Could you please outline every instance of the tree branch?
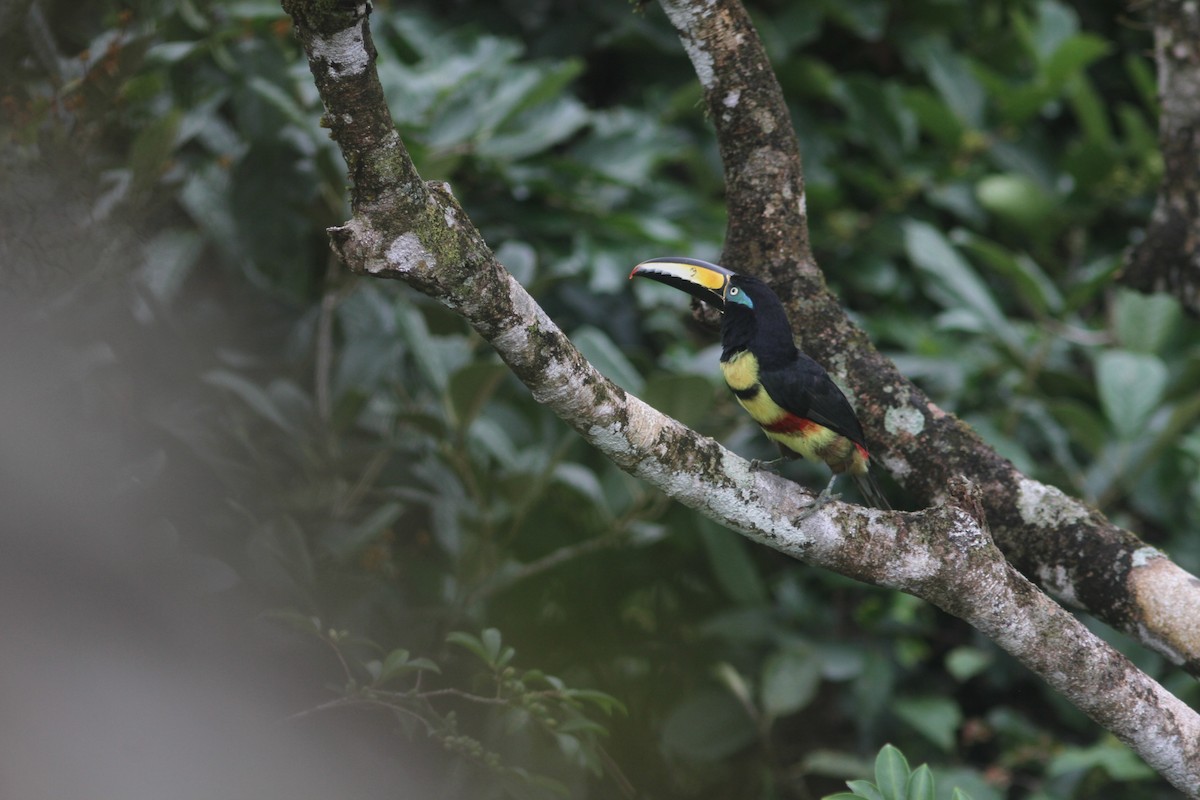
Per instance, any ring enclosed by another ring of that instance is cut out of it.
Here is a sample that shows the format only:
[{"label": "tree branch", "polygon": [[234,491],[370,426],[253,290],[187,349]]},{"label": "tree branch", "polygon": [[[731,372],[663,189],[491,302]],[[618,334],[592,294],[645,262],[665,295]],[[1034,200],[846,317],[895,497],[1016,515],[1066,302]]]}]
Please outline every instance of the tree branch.
[{"label": "tree branch", "polygon": [[[1027,478],[957,418],[941,409],[876,351],[828,290],[809,250],[798,147],[780,88],[765,52],[739,0],[660,0],[699,76],[725,161],[730,239],[726,247],[726,266],[771,280],[789,307],[790,318],[804,322],[795,332],[806,351],[851,389],[874,456],[910,494],[928,506],[946,502],[949,483],[960,475],[981,488],[986,516],[997,543],[1017,568],[1057,598],[1083,610],[1141,642],[1194,675],[1200,675],[1200,581],[1132,533],[1113,525],[1099,512],[1055,488]],[[798,195],[795,207],[774,201]]]},{"label": "tree branch", "polygon": [[1159,79],[1159,97],[1161,105],[1160,143],[1164,164],[1164,177],[1145,237],[1131,250],[1122,280],[1131,287],[1146,292],[1168,292],[1174,295],[1192,315],[1200,316],[1200,9],[1197,4],[1170,0],[1158,0],[1154,3],[1155,57]]},{"label": "tree branch", "polygon": [[531,297],[496,260],[445,184],[422,182],[394,128],[376,74],[365,5],[296,0],[283,0],[306,52],[334,136],[343,152],[353,180],[351,221],[330,230],[334,248],[353,272],[405,281],[461,314],[496,350],[533,395],[624,470],[751,539],[802,560],[861,580],[920,596],[976,626],[1131,747],[1183,791],[1200,797],[1200,717],[1040,592],[1008,564],[979,520],[974,497],[958,481],[951,503],[913,514],[886,513],[834,502],[805,517],[811,496],[779,476],[751,469],[747,461],[646,405],[597,373]]}]

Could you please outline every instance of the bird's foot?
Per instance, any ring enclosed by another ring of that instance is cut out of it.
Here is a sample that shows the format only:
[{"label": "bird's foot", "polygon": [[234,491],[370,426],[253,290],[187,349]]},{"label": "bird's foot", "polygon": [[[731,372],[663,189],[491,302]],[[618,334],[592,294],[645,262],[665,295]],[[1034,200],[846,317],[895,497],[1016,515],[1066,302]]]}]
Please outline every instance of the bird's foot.
[{"label": "bird's foot", "polygon": [[786,460],[783,456],[778,458],[766,461],[755,459],[751,459],[750,466],[751,471],[758,471],[762,470],[775,472],[777,467]]},{"label": "bird's foot", "polygon": [[841,494],[831,492],[837,477],[836,474],[824,489],[794,520],[795,524],[801,522],[807,519],[816,513],[825,505],[831,501],[840,500]]}]

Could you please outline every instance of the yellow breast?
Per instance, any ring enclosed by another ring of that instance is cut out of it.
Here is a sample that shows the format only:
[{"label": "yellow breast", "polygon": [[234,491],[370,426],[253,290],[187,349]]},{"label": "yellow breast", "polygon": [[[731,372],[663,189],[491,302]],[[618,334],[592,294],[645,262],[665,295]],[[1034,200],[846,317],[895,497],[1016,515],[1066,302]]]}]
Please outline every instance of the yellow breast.
[{"label": "yellow breast", "polygon": [[758,383],[758,361],[749,351],[743,351],[736,354],[726,361],[722,361],[720,365],[725,381],[734,392],[747,390]]},{"label": "yellow breast", "polygon": [[756,358],[748,351],[743,351],[720,364],[725,382],[735,394],[739,403],[763,429],[768,437],[799,456],[816,461],[823,461],[838,473],[848,471],[858,474],[866,471],[866,460],[850,440],[819,424],[792,416],[773,400],[759,382],[759,365]]},{"label": "yellow breast", "polygon": [[[740,405],[747,411],[756,422],[763,426],[770,425],[784,416],[786,412],[773,401],[759,383],[758,377],[759,373],[757,360],[749,351],[744,351],[721,363],[722,372],[727,384],[734,392]],[[757,392],[750,394],[757,386]]]}]

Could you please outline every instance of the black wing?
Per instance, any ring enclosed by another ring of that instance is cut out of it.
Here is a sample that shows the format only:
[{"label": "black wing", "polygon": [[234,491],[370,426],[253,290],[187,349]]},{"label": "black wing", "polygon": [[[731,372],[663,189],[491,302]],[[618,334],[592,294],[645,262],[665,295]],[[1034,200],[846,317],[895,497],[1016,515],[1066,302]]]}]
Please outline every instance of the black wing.
[{"label": "black wing", "polygon": [[799,352],[797,360],[786,367],[760,371],[759,379],[768,395],[784,410],[797,416],[811,420],[866,448],[865,438],[861,426],[849,401],[821,366],[805,354]]}]

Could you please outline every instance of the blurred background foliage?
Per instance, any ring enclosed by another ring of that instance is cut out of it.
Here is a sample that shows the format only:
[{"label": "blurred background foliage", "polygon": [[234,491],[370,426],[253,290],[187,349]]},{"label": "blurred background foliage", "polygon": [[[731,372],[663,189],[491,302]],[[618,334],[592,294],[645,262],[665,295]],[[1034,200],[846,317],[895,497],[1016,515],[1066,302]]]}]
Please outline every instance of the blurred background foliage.
[{"label": "blurred background foliage", "polygon": [[[307,65],[276,2],[135,1],[37,5],[50,52],[11,32],[4,59],[5,291],[65,325],[81,415],[96,424],[105,453],[136,477],[150,519],[166,496],[185,503],[154,522],[177,546],[217,560],[235,577],[220,582],[301,631],[280,656],[324,665],[329,686],[312,685],[311,705],[365,705],[393,718],[397,758],[442,758],[445,797],[810,798],[838,790],[845,779],[868,776],[885,741],[938,772],[938,798],[959,787],[975,798],[1173,797],[1150,770],[965,625],[912,598],[859,585],[752,546],[621,474],[538,405],[458,317],[400,285],[348,277],[331,257],[323,229],[348,217],[344,164],[325,130]],[[943,407],[963,416],[1024,472],[1093,503],[1195,572],[1200,569],[1200,328],[1167,296],[1142,296],[1115,287],[1124,251],[1141,233],[1161,174],[1149,21],[1124,3],[1051,0],[763,2],[750,5],[790,104],[802,145],[813,247],[831,285],[880,348]],[[679,294],[624,279],[634,262],[660,254],[718,257],[724,228],[720,165],[694,73],[658,7],[610,0],[378,2],[371,18],[380,75],[401,132],[425,178],[447,181],[504,262],[602,371],[649,402],[750,457],[768,450],[719,384],[714,332],[696,329]],[[1096,629],[1189,702],[1200,700],[1193,681],[1097,624]],[[792,474],[816,486],[820,470]]]}]

